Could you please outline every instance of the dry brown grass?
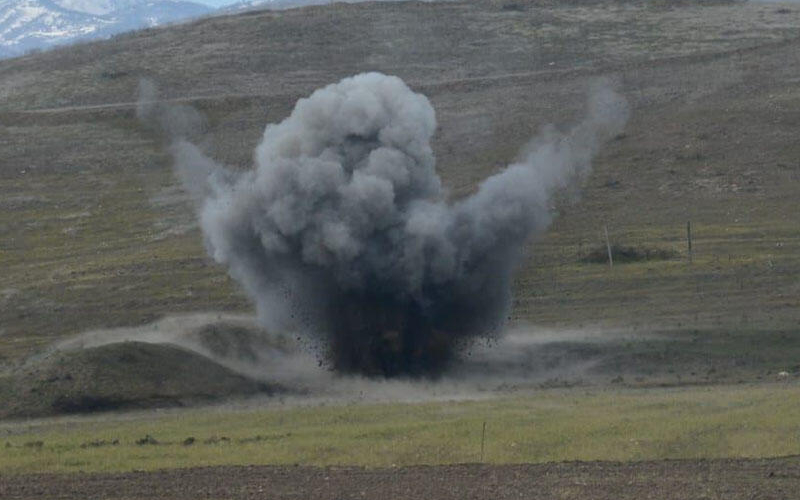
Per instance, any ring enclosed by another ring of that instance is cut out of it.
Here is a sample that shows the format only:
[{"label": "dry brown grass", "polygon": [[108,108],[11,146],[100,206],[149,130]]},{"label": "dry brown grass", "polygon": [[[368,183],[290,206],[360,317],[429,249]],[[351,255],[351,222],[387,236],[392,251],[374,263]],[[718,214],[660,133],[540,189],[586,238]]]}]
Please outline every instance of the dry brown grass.
[{"label": "dry brown grass", "polygon": [[[535,244],[516,282],[515,320],[547,325],[611,324],[673,330],[793,331],[796,327],[800,247],[797,196],[800,119],[798,7],[780,13],[773,4],[644,4],[632,2],[528,3],[510,9],[497,2],[406,3],[322,6],[287,12],[257,12],[120,36],[113,39],[0,62],[0,334],[0,354],[9,365],[58,338],[92,327],[141,323],[168,312],[195,310],[249,310],[249,304],[224,272],[206,259],[189,203],[177,191],[159,141],[134,121],[132,103],[139,76],[154,77],[168,96],[193,102],[210,117],[204,145],[213,156],[236,168],[248,168],[250,156],[265,123],[282,119],[300,95],[357,71],[376,70],[397,74],[430,97],[440,118],[434,145],[443,179],[455,198],[474,189],[479,181],[514,158],[519,147],[545,122],[566,123],[580,115],[586,82],[595,75],[613,74],[634,107],[627,134],[605,148],[578,201],[558,204],[559,216],[549,234]],[[695,262],[691,266],[679,259],[635,263],[612,270],[578,261],[589,248],[602,243],[601,228],[607,224],[615,244],[680,249],[687,219],[695,223]]]}]

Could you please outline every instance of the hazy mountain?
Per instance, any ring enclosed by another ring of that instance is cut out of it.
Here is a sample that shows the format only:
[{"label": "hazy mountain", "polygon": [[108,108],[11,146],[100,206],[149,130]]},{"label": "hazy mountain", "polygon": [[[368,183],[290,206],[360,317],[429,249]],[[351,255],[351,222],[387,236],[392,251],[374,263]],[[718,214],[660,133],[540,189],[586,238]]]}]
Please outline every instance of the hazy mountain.
[{"label": "hazy mountain", "polygon": [[121,32],[183,20],[203,15],[213,11],[209,7],[194,2],[175,0],[0,0],[0,57],[9,57],[22,54],[33,49],[42,49],[75,41],[107,37]]},{"label": "hazy mountain", "polygon": [[251,10],[268,9],[272,9],[276,10],[293,8],[314,5],[320,5],[337,2],[356,3],[367,0],[241,0],[237,2],[220,9],[221,12],[232,13]]},{"label": "hazy mountain", "polygon": [[53,0],[54,3],[65,9],[95,15],[105,15],[116,11],[133,7],[146,3],[140,0]]}]

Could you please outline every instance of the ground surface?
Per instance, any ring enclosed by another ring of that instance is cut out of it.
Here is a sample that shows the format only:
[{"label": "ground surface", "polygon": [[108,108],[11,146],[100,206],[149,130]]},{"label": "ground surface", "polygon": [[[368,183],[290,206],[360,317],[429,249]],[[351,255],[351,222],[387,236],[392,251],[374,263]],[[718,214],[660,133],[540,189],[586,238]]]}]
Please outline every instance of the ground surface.
[{"label": "ground surface", "polygon": [[9,476],[0,479],[0,497],[10,500],[37,498],[80,499],[89,498],[148,499],[300,499],[337,500],[364,499],[443,500],[482,499],[640,500],[647,499],[672,500],[700,499],[717,500],[782,500],[793,498],[800,486],[800,459],[787,459],[672,461],[630,463],[598,462],[495,466],[481,465],[425,466],[386,469],[286,467],[222,467],[101,475],[94,474]]},{"label": "ground surface", "polygon": [[[345,393],[315,400],[300,398],[246,400],[215,407],[99,414],[0,422],[0,472],[20,474],[41,472],[74,473],[103,472],[108,473],[224,465],[292,465],[381,467],[470,463],[550,463],[574,460],[649,461],[647,460],[787,456],[800,452],[800,384],[790,382],[636,389],[624,387],[556,388],[527,391],[481,391],[455,387],[394,382],[372,385],[356,380]],[[360,392],[380,392],[385,400],[378,403],[361,399]]]},{"label": "ground surface", "polygon": [[[246,169],[265,124],[285,118],[298,98],[350,74],[373,70],[396,74],[432,100],[439,124],[433,144],[441,177],[455,200],[510,161],[543,123],[565,126],[581,116],[586,88],[594,77],[613,78],[633,106],[626,133],[605,147],[578,198],[558,200],[555,225],[534,245],[516,280],[513,324],[550,330],[554,341],[538,350],[520,350],[522,367],[590,366],[576,378],[545,380],[542,386],[579,386],[553,396],[543,390],[534,398],[418,406],[399,403],[385,408],[337,406],[245,415],[223,409],[203,409],[178,416],[146,413],[3,423],[5,445],[0,448],[0,497],[241,498],[512,498],[792,498],[800,487],[797,459],[786,459],[387,468],[392,465],[475,462],[482,421],[489,421],[487,460],[498,463],[790,455],[800,452],[796,387],[800,366],[800,232],[800,6],[768,3],[623,1],[485,2],[339,4],[285,12],[257,12],[120,36],[114,39],[0,62],[0,372],[19,377],[51,345],[90,329],[142,325],[175,312],[253,312],[250,304],[225,272],[207,259],[189,201],[176,185],[160,139],[136,122],[133,105],[140,76],[156,80],[167,98],[197,106],[208,118],[208,129],[198,140],[209,154],[234,168]],[[586,258],[602,248],[605,225],[614,244],[667,257],[614,265]],[[88,377],[104,366],[111,381],[124,374],[111,357],[73,365]],[[191,467],[254,464],[364,464],[377,469],[282,467]],[[30,387],[79,379],[71,365],[54,381],[32,379]],[[377,386],[391,400],[402,401],[409,386]],[[690,219],[694,230],[694,257],[688,262],[684,231]],[[169,366],[141,376],[161,387]],[[357,399],[361,386],[344,386]],[[174,469],[134,474],[132,469]]]},{"label": "ground surface", "polygon": [[[531,356],[529,367],[593,364],[588,380],[643,385],[773,380],[778,371],[800,374],[797,310],[800,305],[800,202],[796,194],[800,171],[800,6],[757,3],[517,2],[477,2],[341,4],[281,12],[254,12],[121,36],[115,39],[0,62],[0,350],[0,371],[19,376],[25,359],[85,330],[119,326],[141,326],[168,314],[202,311],[252,312],[251,305],[225,271],[206,257],[191,204],[177,186],[159,138],[136,122],[133,103],[141,76],[160,83],[164,97],[196,106],[208,117],[208,129],[197,140],[210,155],[234,168],[249,169],[252,152],[266,123],[282,120],[301,96],[345,76],[370,69],[396,74],[432,100],[439,124],[433,144],[441,177],[454,199],[475,189],[477,183],[513,160],[520,148],[546,122],[566,126],[582,115],[586,89],[594,77],[611,77],[632,105],[632,116],[626,132],[604,148],[579,196],[558,201],[556,222],[531,251],[516,279],[512,323],[588,333],[580,339],[565,338]],[[630,248],[640,258],[610,268],[601,260],[605,225],[614,244]],[[645,339],[655,333],[670,341],[606,342],[620,331]],[[689,264],[684,233],[688,219],[693,223],[694,261]]]},{"label": "ground surface", "polygon": [[0,418],[41,416],[84,412],[174,406],[244,395],[267,394],[276,389],[255,382],[216,363],[205,357],[173,345],[160,345],[137,342],[124,342],[66,352],[52,353],[11,377],[0,380],[0,398],[5,402],[0,408]]},{"label": "ground surface", "polygon": [[[800,265],[800,207],[795,186],[800,177],[800,6],[794,5],[712,2],[476,2],[339,4],[284,12],[258,12],[126,35],[111,40],[0,62],[0,360],[7,369],[56,340],[93,328],[140,324],[173,312],[219,310],[249,311],[252,307],[224,272],[206,258],[190,202],[178,189],[159,139],[136,123],[133,104],[140,76],[159,82],[165,97],[196,105],[209,117],[209,128],[200,141],[212,156],[235,168],[250,168],[251,154],[266,123],[283,119],[299,97],[342,77],[371,69],[398,75],[432,100],[440,124],[433,142],[440,174],[455,198],[474,189],[477,183],[513,159],[522,145],[545,123],[568,124],[582,114],[585,90],[594,76],[615,78],[632,106],[632,118],[625,135],[605,148],[577,202],[559,204],[559,218],[543,240],[536,243],[515,285],[514,321],[539,325],[629,327],[715,335],[739,331],[741,339],[783,331],[795,347]],[[604,224],[615,244],[675,251],[672,258],[609,267],[582,259],[601,244]],[[686,262],[685,225],[690,218],[695,226],[694,264]]]}]

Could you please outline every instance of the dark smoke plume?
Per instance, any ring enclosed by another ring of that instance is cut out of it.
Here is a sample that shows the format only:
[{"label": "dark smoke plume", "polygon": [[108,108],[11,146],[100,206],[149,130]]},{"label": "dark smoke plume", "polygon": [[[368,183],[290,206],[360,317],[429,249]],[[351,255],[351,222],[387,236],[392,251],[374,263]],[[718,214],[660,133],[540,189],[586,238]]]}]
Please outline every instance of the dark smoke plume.
[{"label": "dark smoke plume", "polygon": [[[200,203],[200,219],[208,250],[216,261],[224,264],[255,302],[261,322],[274,331],[302,331],[326,340],[334,370],[386,376],[439,374],[463,339],[496,332],[510,312],[512,275],[531,237],[543,231],[552,220],[547,206],[553,192],[585,174],[602,142],[622,131],[627,118],[627,104],[606,85],[597,85],[590,94],[587,117],[565,134],[549,127],[525,147],[518,161],[485,180],[474,195],[454,203],[446,203],[430,143],[437,122],[428,98],[410,90],[401,79],[374,72],[350,77],[321,89],[299,101],[290,116],[280,123],[268,125],[255,152],[255,170],[237,175],[222,168],[174,131],[172,148],[179,177]],[[165,130],[185,118],[159,120]],[[141,115],[154,112],[145,105]]]}]

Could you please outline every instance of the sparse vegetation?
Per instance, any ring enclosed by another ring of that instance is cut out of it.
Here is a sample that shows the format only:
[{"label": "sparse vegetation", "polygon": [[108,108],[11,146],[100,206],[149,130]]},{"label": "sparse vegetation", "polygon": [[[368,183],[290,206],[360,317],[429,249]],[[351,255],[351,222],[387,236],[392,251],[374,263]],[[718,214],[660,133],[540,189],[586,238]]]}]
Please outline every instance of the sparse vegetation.
[{"label": "sparse vegetation", "polygon": [[[474,189],[476,183],[510,160],[543,122],[567,123],[580,113],[582,85],[596,73],[620,75],[634,110],[627,132],[606,147],[577,203],[562,203],[554,227],[536,247],[517,281],[513,320],[541,325],[628,324],[636,317],[662,328],[737,328],[757,324],[766,331],[796,327],[793,274],[800,272],[796,211],[791,210],[800,147],[795,140],[800,99],[790,76],[780,72],[799,32],[791,13],[779,14],[770,5],[670,4],[670,23],[662,23],[663,8],[620,2],[541,4],[517,1],[339,5],[281,12],[255,12],[131,34],[0,63],[0,263],[0,360],[7,369],[56,340],[93,327],[139,324],[168,313],[202,310],[250,311],[252,307],[227,276],[206,257],[190,203],[177,188],[159,139],[135,122],[133,102],[140,76],[153,77],[167,96],[195,105],[208,116],[209,129],[203,141],[213,156],[234,168],[249,168],[251,153],[266,123],[282,119],[300,96],[350,73],[373,68],[398,75],[431,98],[441,125],[434,142],[440,173],[455,198]],[[696,255],[691,268],[677,259],[640,261],[613,271],[581,263],[605,222],[614,230],[614,240],[639,248],[682,248],[683,226],[689,218],[696,223]],[[388,47],[373,40],[363,26],[405,26]],[[747,75],[755,80],[771,74],[769,89],[755,85],[742,98],[735,86]],[[310,69],[298,74],[297,57]],[[703,23],[703,37],[697,38],[697,23]]]},{"label": "sparse vegetation", "polygon": [[[328,404],[284,408],[274,399],[260,409],[211,408],[104,414],[1,422],[0,472],[7,477],[31,472],[124,471],[232,464],[285,464],[391,466],[472,462],[479,460],[481,427],[487,421],[485,460],[494,463],[797,455],[800,451],[800,332],[797,321],[800,304],[800,212],[796,207],[800,151],[800,90],[795,55],[800,53],[800,10],[750,2],[478,1],[339,4],[285,12],[255,12],[118,36],[108,42],[84,44],[0,62],[0,412],[4,416],[183,404],[191,386],[198,401],[240,390],[247,395],[265,388],[194,360],[181,372],[182,355],[147,364],[111,348],[41,365],[23,362],[59,340],[91,328],[144,324],[166,314],[187,311],[253,311],[226,273],[206,256],[191,202],[176,186],[161,139],[135,121],[133,100],[141,75],[159,82],[166,98],[195,106],[208,117],[208,129],[201,142],[210,155],[234,169],[246,169],[266,123],[283,119],[299,97],[347,75],[371,69],[396,74],[432,100],[439,124],[433,145],[442,178],[453,200],[475,190],[477,183],[514,159],[522,145],[546,123],[563,126],[582,114],[580,95],[594,76],[616,77],[633,110],[627,131],[605,147],[579,193],[567,192],[553,208],[554,224],[533,249],[516,279],[512,324],[629,332],[636,342],[552,342],[539,353],[545,362],[592,358],[591,382],[553,377],[532,393],[503,388],[495,399],[409,404]],[[242,331],[223,338],[213,327],[197,334],[198,341],[219,355],[250,356]],[[605,225],[612,232],[616,265],[610,269],[600,233]],[[685,227],[692,221],[695,258],[684,259]]]},{"label": "sparse vegetation", "polygon": [[[624,263],[648,261],[668,260],[677,258],[680,254],[673,249],[658,248],[641,246],[627,246],[615,244],[611,246],[611,254],[614,263]],[[608,250],[605,245],[598,246],[589,251],[580,261],[590,263],[608,263]]]},{"label": "sparse vegetation", "polygon": [[161,444],[157,440],[150,435],[149,434],[144,437],[136,440],[135,443],[137,446],[152,445],[156,445]]},{"label": "sparse vegetation", "polygon": [[[487,421],[485,460],[491,463],[536,463],[569,460],[643,460],[669,458],[754,457],[796,454],[800,448],[800,424],[795,417],[800,411],[800,386],[793,382],[786,384],[744,385],[658,389],[555,389],[479,401],[406,404],[356,405],[331,405],[239,411],[178,410],[162,414],[141,414],[133,419],[124,416],[0,424],[10,448],[0,449],[0,469],[3,473],[94,471],[123,471],[230,464],[288,464],[390,466],[476,462],[479,458],[482,422]],[[120,441],[116,446],[82,447],[89,441]],[[36,449],[19,445],[31,441],[44,443]]]}]

